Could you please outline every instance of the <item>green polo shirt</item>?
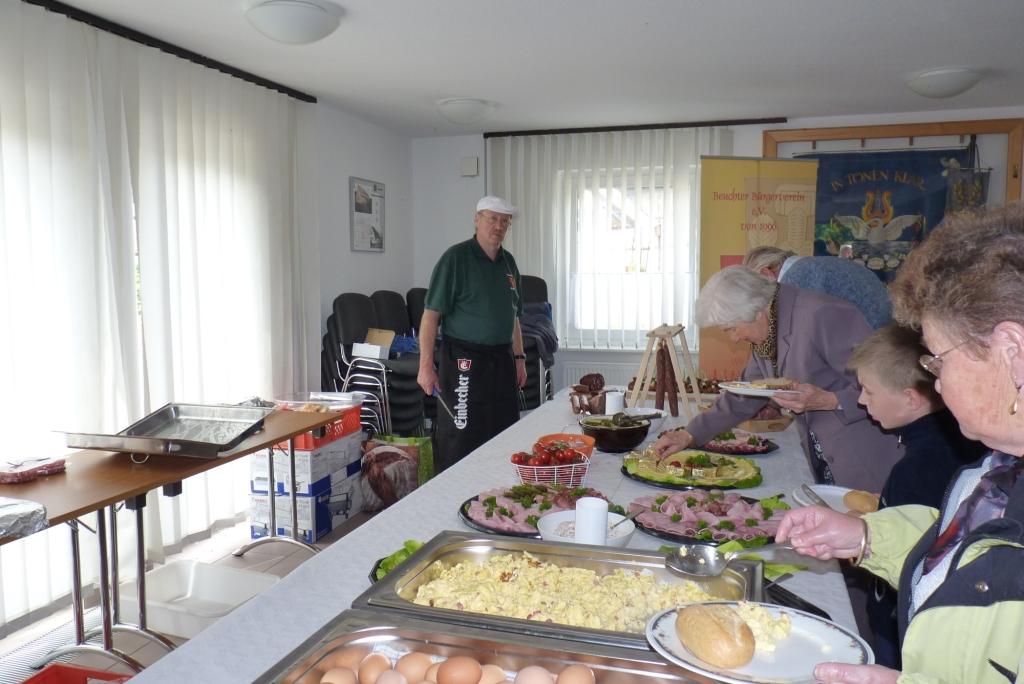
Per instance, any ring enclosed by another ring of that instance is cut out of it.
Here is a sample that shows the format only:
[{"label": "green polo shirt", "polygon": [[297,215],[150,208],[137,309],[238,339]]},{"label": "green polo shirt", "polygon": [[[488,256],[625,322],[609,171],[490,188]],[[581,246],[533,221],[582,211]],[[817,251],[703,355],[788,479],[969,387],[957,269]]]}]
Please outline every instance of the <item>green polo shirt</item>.
[{"label": "green polo shirt", "polygon": [[522,312],[520,293],[521,278],[514,257],[501,247],[494,262],[490,259],[474,237],[450,248],[443,254],[433,270],[425,302],[425,308],[440,312],[444,335],[468,342],[486,345],[498,345],[511,343],[515,320]]}]

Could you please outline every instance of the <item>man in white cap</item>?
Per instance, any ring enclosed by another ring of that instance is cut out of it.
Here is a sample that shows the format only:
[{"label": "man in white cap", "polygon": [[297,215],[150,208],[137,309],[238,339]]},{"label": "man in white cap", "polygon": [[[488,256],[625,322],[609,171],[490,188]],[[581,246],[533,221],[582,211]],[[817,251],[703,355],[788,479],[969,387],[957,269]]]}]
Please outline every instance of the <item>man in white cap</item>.
[{"label": "man in white cap", "polygon": [[[514,257],[501,246],[517,209],[501,197],[487,196],[477,202],[474,237],[450,247],[442,256],[432,272],[420,328],[420,361],[417,381],[427,395],[438,393],[453,415],[439,406],[435,431],[434,460],[438,471],[444,470],[519,419],[519,390],[526,382],[525,356],[519,318],[522,312],[520,275]],[[439,326],[444,331],[436,372],[434,366],[434,352]]]}]

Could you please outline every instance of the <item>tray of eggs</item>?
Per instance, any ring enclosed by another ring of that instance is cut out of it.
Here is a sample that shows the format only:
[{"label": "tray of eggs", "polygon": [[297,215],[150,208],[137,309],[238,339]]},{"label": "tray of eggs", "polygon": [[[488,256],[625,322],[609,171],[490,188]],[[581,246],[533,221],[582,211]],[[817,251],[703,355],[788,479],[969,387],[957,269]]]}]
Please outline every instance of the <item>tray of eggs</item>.
[{"label": "tray of eggs", "polygon": [[495,633],[476,628],[438,623],[411,617],[390,617],[354,608],[344,612],[256,681],[268,684],[620,684],[634,683],[647,684],[691,682],[679,669],[668,664],[654,653],[592,644],[580,644],[567,651],[564,644],[555,644],[521,634]]}]

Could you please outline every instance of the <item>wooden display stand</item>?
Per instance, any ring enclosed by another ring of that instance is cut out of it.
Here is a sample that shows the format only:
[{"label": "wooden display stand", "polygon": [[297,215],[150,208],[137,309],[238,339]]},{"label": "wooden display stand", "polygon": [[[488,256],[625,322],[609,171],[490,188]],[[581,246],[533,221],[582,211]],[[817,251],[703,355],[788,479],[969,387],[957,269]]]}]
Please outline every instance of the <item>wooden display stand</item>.
[{"label": "wooden display stand", "polygon": [[633,387],[627,394],[627,406],[634,409],[642,400],[646,398],[656,378],[656,353],[659,343],[668,346],[674,377],[681,396],[683,412],[688,421],[695,417],[691,410],[690,396],[687,391],[678,359],[675,341],[679,337],[683,355],[683,363],[695,394],[694,406],[699,408],[700,400],[699,386],[693,362],[684,335],[684,326],[680,325],[669,326],[664,324],[647,333],[648,342]]}]

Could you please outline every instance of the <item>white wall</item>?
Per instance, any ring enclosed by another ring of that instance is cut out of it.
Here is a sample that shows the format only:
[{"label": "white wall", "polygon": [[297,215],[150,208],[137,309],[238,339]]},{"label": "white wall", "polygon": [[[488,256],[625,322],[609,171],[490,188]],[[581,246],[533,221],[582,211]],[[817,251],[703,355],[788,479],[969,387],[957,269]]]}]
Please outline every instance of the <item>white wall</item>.
[{"label": "white wall", "polygon": [[[305,347],[310,358],[306,371],[308,389],[319,389],[321,339],[334,297],[343,292],[360,292],[368,295],[379,289],[391,289],[403,294],[416,283],[413,273],[414,236],[412,206],[411,138],[360,119],[325,102],[299,108],[296,169],[298,182],[296,212],[300,238],[299,252],[307,276],[302,284],[305,328],[308,332]],[[348,191],[350,175],[385,184],[385,249],[384,253],[352,252],[350,248],[350,206]]]},{"label": "white wall", "polygon": [[[412,143],[413,215],[414,246],[413,269],[415,285],[426,287],[433,268],[440,255],[451,245],[468,238],[473,232],[473,219],[476,203],[485,192],[484,141],[480,134],[454,137],[414,139]],[[479,174],[474,177],[461,177],[460,172],[460,160],[464,157],[477,157],[479,161]]]}]

